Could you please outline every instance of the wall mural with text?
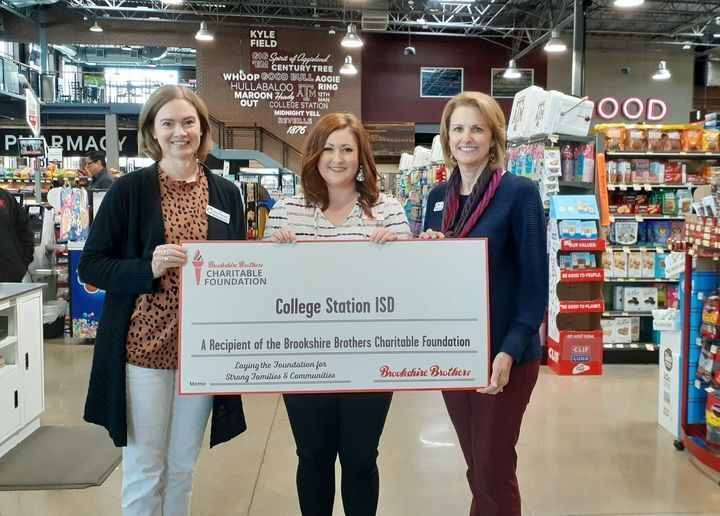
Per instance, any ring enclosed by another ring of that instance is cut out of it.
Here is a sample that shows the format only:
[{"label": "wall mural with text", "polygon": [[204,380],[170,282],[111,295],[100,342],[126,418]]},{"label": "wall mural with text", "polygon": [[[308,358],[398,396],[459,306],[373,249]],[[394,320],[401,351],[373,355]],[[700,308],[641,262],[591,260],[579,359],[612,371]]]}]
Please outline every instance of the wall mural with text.
[{"label": "wall mural with text", "polygon": [[252,29],[244,32],[240,45],[225,45],[216,38],[217,44],[211,53],[198,48],[198,64],[200,91],[214,117],[230,125],[260,125],[300,149],[311,124],[327,112],[340,111],[360,112],[360,75],[344,76],[339,73],[346,52],[340,45],[340,40],[323,32],[282,30]]}]

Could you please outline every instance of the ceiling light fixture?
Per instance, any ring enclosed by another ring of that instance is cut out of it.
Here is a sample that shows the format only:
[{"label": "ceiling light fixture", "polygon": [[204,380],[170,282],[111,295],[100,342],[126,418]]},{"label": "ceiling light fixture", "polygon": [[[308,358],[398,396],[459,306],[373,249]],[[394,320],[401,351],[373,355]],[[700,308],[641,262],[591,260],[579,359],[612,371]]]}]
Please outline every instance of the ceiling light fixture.
[{"label": "ceiling light fixture", "polygon": [[613,4],[617,7],[626,8],[639,6],[643,4],[645,0],[615,0]]},{"label": "ceiling light fixture", "polygon": [[336,33],[336,31],[334,27],[330,27],[329,31],[328,29],[328,34],[331,35],[335,35]]},{"label": "ceiling light fixture", "polygon": [[347,33],[344,37],[340,45],[347,48],[358,48],[364,46],[362,41],[359,37],[355,25],[350,22],[347,27]]},{"label": "ceiling light fixture", "polygon": [[207,22],[202,21],[200,25],[200,29],[196,32],[195,38],[196,40],[205,41],[211,41],[214,39],[214,35],[209,31],[207,26]]},{"label": "ceiling light fixture", "polygon": [[94,25],[90,27],[89,31],[98,33],[103,32],[103,28],[98,25],[97,21],[95,21]]},{"label": "ceiling light fixture", "polygon": [[551,37],[548,41],[544,47],[545,51],[554,53],[563,52],[567,50],[567,46],[565,42],[561,39],[559,31],[552,30],[551,33]]},{"label": "ceiling light fixture", "polygon": [[685,50],[690,50],[692,47],[692,45],[690,41],[684,41],[683,44],[682,49]]},{"label": "ceiling light fixture", "polygon": [[508,67],[503,74],[503,77],[507,79],[517,79],[522,76],[521,72],[517,68],[516,63],[514,59],[510,59]]},{"label": "ceiling light fixture", "polygon": [[352,61],[352,57],[348,55],[345,58],[344,64],[340,68],[339,72],[344,75],[353,75],[357,74],[357,70]]},{"label": "ceiling light fixture", "polygon": [[659,63],[657,71],[652,75],[652,80],[666,80],[671,78],[671,72],[667,69],[666,62],[667,61],[661,60]]}]

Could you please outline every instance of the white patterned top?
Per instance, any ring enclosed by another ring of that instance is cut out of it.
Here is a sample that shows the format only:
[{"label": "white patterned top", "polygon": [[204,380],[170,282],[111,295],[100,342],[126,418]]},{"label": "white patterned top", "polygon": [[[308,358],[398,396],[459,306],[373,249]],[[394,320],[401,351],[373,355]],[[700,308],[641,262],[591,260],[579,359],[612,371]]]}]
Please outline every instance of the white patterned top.
[{"label": "white patterned top", "polygon": [[397,234],[400,239],[408,239],[412,238],[406,215],[400,203],[393,197],[381,193],[372,209],[373,218],[368,217],[363,211],[361,206],[358,202],[345,220],[337,226],[331,223],[318,207],[307,204],[306,199],[302,193],[277,202],[272,209],[267,220],[264,239],[269,239],[276,229],[291,227],[299,240],[336,239],[345,239],[349,240],[368,239],[374,230],[381,228],[385,228]]}]

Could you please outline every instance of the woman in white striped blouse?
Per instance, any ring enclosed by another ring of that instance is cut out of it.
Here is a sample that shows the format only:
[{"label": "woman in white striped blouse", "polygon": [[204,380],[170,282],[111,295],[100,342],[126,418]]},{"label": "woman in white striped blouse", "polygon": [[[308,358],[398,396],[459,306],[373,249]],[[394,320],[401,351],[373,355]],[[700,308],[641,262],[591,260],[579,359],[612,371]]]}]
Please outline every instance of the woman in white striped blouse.
[{"label": "woman in white striped blouse", "polygon": [[[366,239],[379,244],[400,239],[410,239],[411,235],[405,212],[397,200],[379,192],[378,175],[366,132],[355,115],[343,113],[332,113],[321,117],[308,134],[302,168],[301,183],[304,193],[279,201],[273,208],[268,218],[265,238],[275,243],[293,243],[299,240],[334,239]],[[286,394],[284,399],[296,444],[298,457],[297,486],[301,513],[306,516],[328,516],[332,515],[335,490],[335,461],[339,454],[342,470],[341,488],[344,511],[347,516],[373,516],[377,512],[379,481],[377,465],[378,445],[392,398],[392,392],[340,393]]]}]

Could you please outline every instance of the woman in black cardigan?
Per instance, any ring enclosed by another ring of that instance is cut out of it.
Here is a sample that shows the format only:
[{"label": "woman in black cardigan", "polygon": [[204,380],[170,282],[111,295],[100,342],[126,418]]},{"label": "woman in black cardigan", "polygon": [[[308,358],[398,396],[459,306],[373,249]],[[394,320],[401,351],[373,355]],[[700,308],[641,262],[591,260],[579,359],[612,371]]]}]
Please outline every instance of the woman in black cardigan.
[{"label": "woman in black cardigan", "polygon": [[[122,501],[124,515],[170,514],[177,515],[189,514],[192,478],[209,413],[212,407],[211,446],[231,439],[246,429],[240,396],[177,396],[177,356],[179,271],[187,260],[187,251],[178,243],[183,240],[245,240],[245,219],[239,190],[230,182],[215,175],[198,162],[206,157],[211,145],[208,111],[200,98],[191,91],[177,86],[162,86],[151,95],[140,113],[139,149],[156,160],[156,164],[120,177],[107,193],[95,219],[79,265],[81,280],[107,291],[97,335],[84,419],[105,426],[116,446],[124,447]],[[206,208],[211,206],[229,216],[229,223],[206,215]]]}]

